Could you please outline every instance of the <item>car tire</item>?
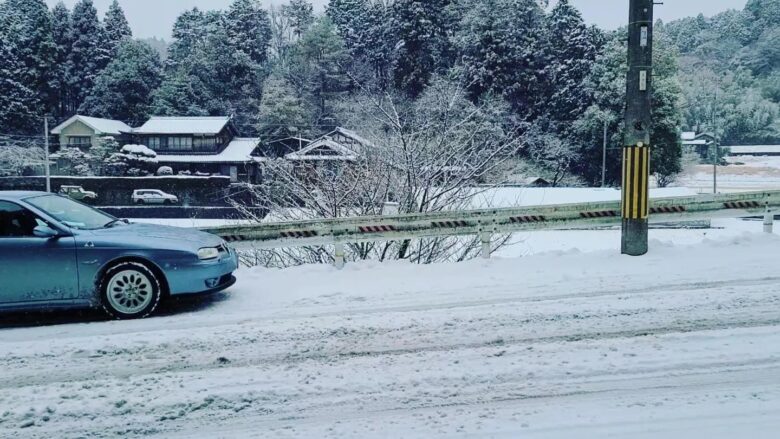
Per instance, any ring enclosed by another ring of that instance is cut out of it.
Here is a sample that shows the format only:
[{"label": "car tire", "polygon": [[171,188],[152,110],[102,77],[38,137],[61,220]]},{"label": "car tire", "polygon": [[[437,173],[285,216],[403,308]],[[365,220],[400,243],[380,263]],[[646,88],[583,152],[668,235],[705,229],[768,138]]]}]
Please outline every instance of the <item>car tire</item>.
[{"label": "car tire", "polygon": [[144,200],[140,199],[138,199],[137,201],[136,199],[136,204],[140,205],[144,204]]},{"label": "car tire", "polygon": [[172,203],[172,201],[168,199],[167,198],[164,202],[165,205],[171,205]]},{"label": "car tire", "polygon": [[100,280],[98,287],[101,305],[104,310],[110,317],[120,320],[145,318],[153,313],[158,307],[162,294],[162,289],[160,280],[156,274],[144,264],[136,262],[121,262],[110,267],[104,274]]}]

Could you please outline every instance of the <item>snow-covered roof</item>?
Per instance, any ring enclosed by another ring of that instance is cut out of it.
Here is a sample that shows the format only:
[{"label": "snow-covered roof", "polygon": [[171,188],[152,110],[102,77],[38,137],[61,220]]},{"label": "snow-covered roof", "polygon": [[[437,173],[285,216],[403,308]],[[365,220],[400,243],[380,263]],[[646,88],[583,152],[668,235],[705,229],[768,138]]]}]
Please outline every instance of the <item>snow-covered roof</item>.
[{"label": "snow-covered roof", "polygon": [[[355,153],[343,145],[335,141],[329,137],[325,136],[313,142],[303,149],[286,155],[285,158],[289,160],[298,161],[352,161],[357,159]],[[321,148],[326,148],[331,150],[335,153],[332,155],[323,155],[313,154],[316,150]]]},{"label": "snow-covered roof", "polygon": [[79,121],[91,128],[98,134],[103,134],[118,135],[131,132],[132,128],[123,122],[116,120],[98,118],[79,115],[75,115],[53,129],[52,129],[51,133],[56,135],[61,134],[62,130],[69,126],[76,121]]},{"label": "snow-covered roof", "polygon": [[681,137],[682,140],[691,140],[695,139],[696,135],[696,133],[694,132],[682,132]]},{"label": "snow-covered roof", "polygon": [[713,142],[704,139],[700,139],[698,140],[686,140],[681,143],[684,145],[707,145]]},{"label": "snow-covered roof", "polygon": [[158,155],[156,160],[160,163],[244,163],[253,161],[251,154],[260,142],[260,138],[235,138],[224,150],[217,154],[203,155]]},{"label": "snow-covered roof", "polygon": [[342,127],[338,127],[333,131],[341,134],[346,137],[351,138],[364,146],[374,147],[374,143],[370,141],[361,136],[354,131]]},{"label": "snow-covered roof", "polygon": [[145,123],[141,127],[133,129],[133,133],[138,134],[216,134],[222,131],[226,125],[230,122],[231,118],[227,116],[211,117],[167,117],[153,116]]}]

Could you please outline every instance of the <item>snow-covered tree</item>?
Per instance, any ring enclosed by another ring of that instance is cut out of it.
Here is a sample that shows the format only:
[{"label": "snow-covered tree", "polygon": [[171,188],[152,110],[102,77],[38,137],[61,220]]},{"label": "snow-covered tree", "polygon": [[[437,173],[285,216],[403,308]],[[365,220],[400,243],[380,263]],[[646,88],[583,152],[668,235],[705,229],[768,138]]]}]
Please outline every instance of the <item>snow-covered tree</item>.
[{"label": "snow-covered tree", "polygon": [[461,54],[461,68],[473,98],[478,98],[487,94],[502,96],[509,101],[515,111],[525,116],[539,114],[541,103],[545,98],[543,70],[548,61],[542,30],[544,16],[542,10],[534,0],[473,0],[469,9],[465,13],[455,38]]},{"label": "snow-covered tree", "polygon": [[42,105],[38,96],[35,91],[27,86],[21,79],[23,75],[24,63],[18,56],[18,51],[14,50],[12,42],[4,33],[0,32],[0,76],[0,132],[7,134],[29,133],[39,126],[43,116]]},{"label": "snow-covered tree", "polygon": [[58,120],[75,111],[71,102],[70,93],[70,87],[68,79],[68,58],[72,47],[71,20],[70,12],[63,2],[59,1],[52,11],[52,29],[54,42],[56,46],[56,53],[53,61],[52,72],[52,89],[55,102],[53,110],[53,114]]},{"label": "snow-covered tree", "polygon": [[285,76],[288,82],[295,88],[298,95],[304,97],[315,124],[327,126],[335,122],[333,111],[337,100],[348,90],[350,83],[345,68],[348,57],[342,41],[335,31],[333,25],[327,17],[323,17],[315,23],[292,50],[290,63]]},{"label": "snow-covered tree", "polygon": [[302,100],[297,94],[294,88],[288,83],[286,79],[278,75],[272,74],[264,84],[264,90],[260,108],[258,127],[258,132],[265,141],[281,139],[288,137],[305,135],[311,120],[307,110]]},{"label": "snow-covered tree", "polygon": [[450,38],[453,22],[451,14],[452,0],[398,0],[393,3],[392,27],[397,44],[397,52],[394,74],[394,80],[397,88],[406,92],[413,97],[420,96],[433,74],[446,72],[453,60],[453,53]]},{"label": "snow-covered tree", "polygon": [[156,51],[145,43],[134,41],[126,41],[119,49],[116,57],[103,71],[96,79],[95,85],[79,109],[80,113],[90,115],[126,121],[132,124],[139,124],[148,118],[152,95],[162,81],[162,64]]},{"label": "snow-covered tree", "polygon": [[232,49],[241,51],[249,57],[253,63],[262,64],[268,60],[268,50],[271,39],[271,26],[268,14],[258,0],[234,0],[225,15],[224,22],[229,42]]},{"label": "snow-covered tree", "polygon": [[55,95],[52,91],[53,82],[54,78],[52,72],[56,48],[52,32],[51,14],[43,0],[5,0],[0,6],[0,32],[5,35],[4,50],[11,53],[15,66],[10,67],[16,70],[14,77],[16,81],[34,93],[36,98],[43,107],[38,111],[43,112],[54,106]]},{"label": "snow-covered tree", "polygon": [[546,32],[549,60],[545,67],[545,78],[549,95],[544,104],[546,112],[549,118],[559,123],[556,131],[565,133],[572,122],[577,119],[592,102],[591,91],[581,85],[588,75],[598,52],[592,31],[587,27],[579,11],[570,4],[568,0],[560,0],[546,18]]},{"label": "snow-covered tree", "polygon": [[299,38],[308,30],[315,20],[312,3],[307,0],[290,0],[289,4],[283,5],[282,8],[282,13],[289,19],[290,25],[294,35]]},{"label": "snow-covered tree", "polygon": [[132,32],[122,9],[117,0],[113,0],[107,12],[103,22],[103,26],[105,30],[105,45],[109,53],[112,58],[116,56],[121,46],[132,38]]},{"label": "snow-covered tree", "polygon": [[79,0],[73,10],[71,17],[72,24],[71,31],[72,48],[68,58],[68,78],[72,92],[73,103],[75,107],[79,106],[89,94],[97,77],[110,61],[110,56],[104,45],[105,37],[104,29],[98,19],[97,12],[91,0]]},{"label": "snow-covered tree", "polygon": [[[460,84],[433,78],[430,88],[415,102],[410,104],[405,96],[383,97],[367,94],[348,100],[342,109],[347,125],[350,118],[361,126],[360,135],[366,139],[365,144],[355,148],[354,160],[292,164],[285,160],[268,163],[265,171],[266,179],[262,186],[249,188],[254,197],[251,205],[266,207],[277,220],[382,215],[385,201],[396,201],[400,213],[438,212],[473,207],[475,194],[474,184],[483,180],[515,153],[519,146],[518,136],[497,123],[497,114],[506,111],[500,102],[490,102],[477,106],[470,102]],[[402,241],[393,243],[349,245],[349,259],[405,259],[417,263],[474,258],[478,255],[479,241],[445,238]],[[258,252],[257,258],[274,265],[333,261],[333,253],[320,247],[289,251]],[[500,238],[493,245],[499,246],[504,242]],[[288,209],[293,204],[301,209]]]},{"label": "snow-covered tree", "polygon": [[44,149],[31,143],[8,138],[0,137],[0,176],[17,176],[30,175],[33,171],[43,169],[45,162],[45,154]]}]

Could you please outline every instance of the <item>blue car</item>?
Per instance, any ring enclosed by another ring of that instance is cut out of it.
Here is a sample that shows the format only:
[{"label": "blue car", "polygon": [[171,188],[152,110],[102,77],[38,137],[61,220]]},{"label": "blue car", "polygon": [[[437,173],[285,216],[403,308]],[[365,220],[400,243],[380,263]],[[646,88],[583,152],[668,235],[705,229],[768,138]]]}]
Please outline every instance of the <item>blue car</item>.
[{"label": "blue car", "polygon": [[226,289],[236,282],[233,272],[238,268],[238,256],[221,238],[196,230],[144,224],[132,224],[65,197],[43,192],[0,191],[0,311],[63,308],[101,307],[111,316],[118,319],[143,318],[153,313],[162,299],[172,296],[216,292]]}]

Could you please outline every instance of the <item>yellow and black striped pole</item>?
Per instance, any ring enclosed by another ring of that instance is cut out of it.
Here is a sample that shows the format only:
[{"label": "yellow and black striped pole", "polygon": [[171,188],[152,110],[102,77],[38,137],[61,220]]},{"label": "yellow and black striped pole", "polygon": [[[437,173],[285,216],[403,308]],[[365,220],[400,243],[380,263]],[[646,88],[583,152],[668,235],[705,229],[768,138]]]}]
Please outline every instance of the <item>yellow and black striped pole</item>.
[{"label": "yellow and black striped pole", "polygon": [[626,135],[623,152],[622,169],[622,254],[641,256],[648,252],[649,179],[650,173],[650,147],[652,72],[653,22],[653,0],[630,0],[628,51],[627,102],[625,117]]}]

